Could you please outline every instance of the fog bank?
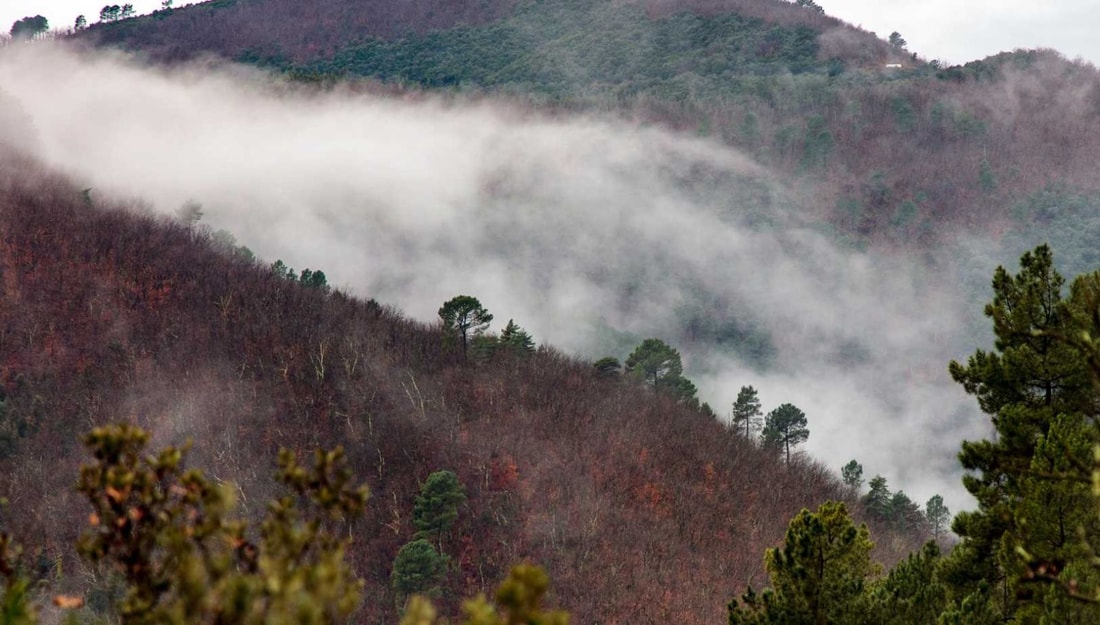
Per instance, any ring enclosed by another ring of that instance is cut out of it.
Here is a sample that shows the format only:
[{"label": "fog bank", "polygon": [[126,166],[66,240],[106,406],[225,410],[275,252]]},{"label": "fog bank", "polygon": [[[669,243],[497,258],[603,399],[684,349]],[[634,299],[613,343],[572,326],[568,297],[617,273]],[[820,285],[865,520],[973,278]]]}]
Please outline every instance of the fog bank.
[{"label": "fog bank", "polygon": [[[93,188],[93,197],[140,197],[156,211],[171,214],[189,200],[203,204],[203,223],[228,230],[267,262],[282,258],[290,267],[322,269],[334,285],[396,306],[420,320],[432,321],[441,302],[459,293],[476,295],[496,317],[495,331],[512,317],[538,340],[592,358],[610,354],[624,359],[632,345],[654,335],[680,348],[702,399],[726,415],[741,385],[755,384],[767,411],[786,401],[800,406],[809,417],[808,452],[836,469],[856,457],[869,477],[879,472],[919,503],[940,492],[954,512],[973,505],[961,486],[955,457],[962,439],[985,436],[987,422],[945,372],[948,359],[963,358],[982,342],[966,336],[963,321],[970,316],[954,272],[936,273],[913,261],[843,249],[799,220],[797,208],[769,172],[725,146],[656,129],[585,117],[555,119],[485,103],[457,104],[422,98],[388,99],[343,93],[304,94],[248,68],[200,66],[171,70],[149,68],[118,54],[81,55],[43,44],[9,47],[0,54],[0,89],[33,119],[33,152]],[[735,343],[713,341],[741,332],[764,345],[751,357]]]}]

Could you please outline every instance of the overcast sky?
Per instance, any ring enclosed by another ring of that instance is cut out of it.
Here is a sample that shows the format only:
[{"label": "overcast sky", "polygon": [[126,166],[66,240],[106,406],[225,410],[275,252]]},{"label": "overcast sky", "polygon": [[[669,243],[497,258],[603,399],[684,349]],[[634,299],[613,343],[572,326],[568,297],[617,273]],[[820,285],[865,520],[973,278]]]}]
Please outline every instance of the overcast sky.
[{"label": "overcast sky", "polygon": [[896,30],[907,40],[909,49],[928,59],[937,59],[956,64],[1019,48],[1054,48],[1071,59],[1079,57],[1095,64],[1100,63],[1100,38],[1096,37],[1095,27],[1100,16],[1100,3],[1096,0],[1063,0],[1044,2],[1028,0],[882,0],[817,0],[827,13],[885,37]]},{"label": "overcast sky", "polygon": [[[885,37],[897,30],[908,41],[910,50],[928,59],[937,59],[956,64],[1019,48],[1047,47],[1056,49],[1071,59],[1079,57],[1100,65],[1100,37],[1095,37],[1095,25],[1100,22],[1100,0],[1064,0],[1041,2],[1030,0],[835,0],[817,0],[827,13]],[[99,10],[108,0],[0,0],[0,28],[7,32],[14,20],[38,14],[45,16],[53,28],[70,28],[78,14],[84,14],[90,23],[97,21]],[[160,7],[160,0],[131,0],[139,14]],[[176,6],[188,4],[191,0],[175,0]]]},{"label": "overcast sky", "polygon": [[[9,31],[13,22],[27,16],[42,15],[47,18],[52,29],[67,29],[72,27],[77,16],[84,14],[89,24],[97,22],[100,9],[105,5],[131,3],[137,13],[147,13],[160,7],[162,0],[0,0],[0,26],[5,32]],[[189,4],[192,0],[174,0],[176,5]]]}]

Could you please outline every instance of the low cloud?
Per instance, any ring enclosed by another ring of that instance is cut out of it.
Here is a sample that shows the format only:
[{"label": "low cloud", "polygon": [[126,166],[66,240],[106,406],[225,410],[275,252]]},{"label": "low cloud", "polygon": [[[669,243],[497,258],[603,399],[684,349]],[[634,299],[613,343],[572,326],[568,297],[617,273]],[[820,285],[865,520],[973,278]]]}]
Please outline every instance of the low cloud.
[{"label": "low cloud", "polygon": [[[339,92],[307,94],[252,69],[204,65],[169,70],[147,66],[121,54],[83,54],[44,44],[5,49],[0,56],[0,86],[33,119],[35,152],[46,162],[74,176],[100,196],[139,197],[157,212],[172,214],[188,200],[202,203],[205,223],[228,230],[269,263],[279,257],[295,268],[322,269],[337,286],[399,307],[417,319],[432,321],[441,302],[459,293],[477,295],[501,323],[512,317],[538,340],[584,356],[625,355],[630,345],[653,335],[680,347],[702,398],[724,415],[743,384],[756,385],[767,410],[789,401],[809,416],[809,452],[836,469],[854,457],[920,502],[940,492],[954,511],[973,505],[961,487],[955,455],[962,439],[985,436],[987,422],[945,372],[948,359],[965,357],[978,343],[964,330],[971,315],[954,269],[935,270],[908,258],[845,250],[798,218],[800,213],[771,174],[733,150],[709,141],[608,119],[548,117],[485,102],[456,103],[427,98],[384,98]],[[711,329],[693,341],[687,317],[759,339],[766,357],[751,358],[739,344],[708,339],[731,335]]]}]

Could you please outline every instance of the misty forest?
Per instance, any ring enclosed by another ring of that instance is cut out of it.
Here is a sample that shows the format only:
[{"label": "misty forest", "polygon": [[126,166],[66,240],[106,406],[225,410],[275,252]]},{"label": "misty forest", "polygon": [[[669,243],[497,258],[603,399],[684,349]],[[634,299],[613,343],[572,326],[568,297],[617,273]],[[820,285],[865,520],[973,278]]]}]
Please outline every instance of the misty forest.
[{"label": "misty forest", "polygon": [[1100,71],[1051,50],[1017,50],[954,66],[912,53],[899,31],[883,37],[831,17],[813,0],[215,0],[178,6],[167,0],[147,16],[117,4],[59,26],[36,14],[15,21],[0,40],[0,624],[307,623],[943,625],[1100,623],[1100,139]]}]

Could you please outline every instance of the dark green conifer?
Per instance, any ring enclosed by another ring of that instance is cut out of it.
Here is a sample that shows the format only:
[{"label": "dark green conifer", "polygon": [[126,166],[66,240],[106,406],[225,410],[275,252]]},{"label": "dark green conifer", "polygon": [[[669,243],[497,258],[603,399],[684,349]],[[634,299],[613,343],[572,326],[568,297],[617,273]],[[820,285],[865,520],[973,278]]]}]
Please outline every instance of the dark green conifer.
[{"label": "dark green conifer", "polygon": [[465,490],[454,471],[441,470],[431,473],[422,485],[413,509],[413,525],[417,529],[416,538],[424,538],[432,540],[441,545],[442,538],[458,518],[458,507],[466,501]]},{"label": "dark green conifer", "polygon": [[849,516],[845,504],[838,502],[825,502],[814,513],[804,509],[790,523],[782,546],[768,550],[764,559],[772,588],[757,596],[750,588],[742,598],[742,603],[730,602],[729,625],[856,625],[866,622],[861,602],[866,582],[880,570],[871,560],[871,551],[874,546],[866,525],[856,526]]},{"label": "dark green conifer", "polygon": [[[1021,605],[1017,598],[1033,597],[1021,617],[1038,618],[1045,587],[1020,581],[1041,569],[1048,572],[1082,556],[1078,529],[1094,540],[1100,533],[1082,468],[1090,464],[1092,441],[1096,440],[1097,395],[1090,379],[1087,357],[1074,342],[1095,314],[1096,289],[1079,278],[1068,301],[1063,298],[1064,281],[1055,268],[1050,248],[1044,245],[1022,256],[1018,275],[998,267],[993,280],[994,299],[984,311],[992,319],[995,338],[994,351],[977,350],[965,365],[952,361],[949,372],[977,400],[997,431],[992,440],[965,441],[959,459],[967,472],[963,484],[978,502],[978,510],[958,514],[951,528],[963,539],[944,565],[945,577],[961,597],[972,593],[976,602],[983,588],[998,587],[1005,590],[989,593],[993,611],[1001,619],[1014,619]],[[1058,622],[1058,615],[1046,614],[1042,617]]]},{"label": "dark green conifer", "polygon": [[529,333],[514,323],[514,320],[510,319],[501,333],[499,339],[499,344],[521,354],[529,354],[535,352],[535,347],[534,342]]},{"label": "dark green conifer", "polygon": [[762,425],[762,416],[761,403],[756,390],[752,385],[742,386],[732,407],[731,418],[731,426],[737,431],[743,433],[746,438],[752,438]]},{"label": "dark green conifer", "polygon": [[784,451],[786,461],[789,465],[791,448],[806,441],[809,435],[805,413],[792,404],[786,403],[781,405],[766,416],[764,428],[762,433],[764,444],[769,447]]},{"label": "dark green conifer", "polygon": [[434,595],[447,570],[448,557],[439,553],[429,541],[422,539],[417,539],[404,545],[399,551],[394,561],[391,577],[391,585],[402,605],[410,595],[416,593]]}]

